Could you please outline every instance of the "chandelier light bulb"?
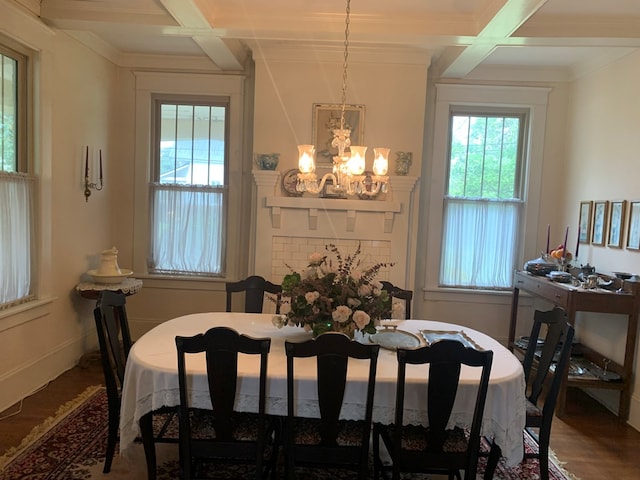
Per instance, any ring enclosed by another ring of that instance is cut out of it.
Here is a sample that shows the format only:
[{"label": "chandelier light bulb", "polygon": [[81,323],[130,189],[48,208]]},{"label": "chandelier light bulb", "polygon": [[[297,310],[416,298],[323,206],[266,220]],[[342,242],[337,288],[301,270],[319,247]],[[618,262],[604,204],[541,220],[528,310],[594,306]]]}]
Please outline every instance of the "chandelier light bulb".
[{"label": "chandelier light bulb", "polygon": [[298,167],[300,172],[306,174],[315,172],[315,164],[314,159],[315,149],[314,145],[298,145],[299,160]]},{"label": "chandelier light bulb", "polygon": [[390,150],[391,149],[378,147],[374,149],[374,154],[373,173],[378,176],[382,176],[387,174],[388,170],[388,158]]},{"label": "chandelier light bulb", "polygon": [[352,175],[362,175],[365,170],[365,156],[367,148],[366,146],[351,146],[351,157],[348,162],[349,170]]}]

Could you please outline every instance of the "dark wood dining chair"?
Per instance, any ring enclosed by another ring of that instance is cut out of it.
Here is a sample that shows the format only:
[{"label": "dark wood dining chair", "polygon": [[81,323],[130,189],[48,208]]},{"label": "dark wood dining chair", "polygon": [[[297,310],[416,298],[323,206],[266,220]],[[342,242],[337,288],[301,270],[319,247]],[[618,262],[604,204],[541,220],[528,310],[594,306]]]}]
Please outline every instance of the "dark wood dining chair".
[{"label": "dark wood dining chair", "polygon": [[[107,394],[108,410],[108,433],[104,467],[103,472],[108,473],[111,467],[116,445],[118,440],[122,383],[123,385],[126,364],[132,344],[126,309],[126,298],[124,293],[105,290],[100,293],[94,312],[95,321]],[[167,409],[156,412],[163,432],[172,419],[175,409]]]},{"label": "dark wood dining chair", "polygon": [[[267,476],[270,470],[275,476],[275,463],[279,439],[277,423],[268,418],[265,412],[267,372],[267,362],[271,340],[267,338],[254,339],[227,327],[213,327],[205,333],[189,337],[177,336],[175,340],[178,358],[178,373],[180,400],[179,411],[179,430],[182,479],[202,478],[202,467],[208,463],[240,463],[256,465],[255,478],[260,479]],[[258,404],[256,413],[236,411],[236,388],[239,380],[238,373],[239,355],[256,355],[260,357],[257,391]],[[208,409],[195,408],[191,404],[189,396],[189,382],[186,366],[186,357],[200,355],[206,358],[208,390],[212,407]],[[264,459],[267,446],[271,446],[271,459]]]},{"label": "dark wood dining chair", "polygon": [[[374,423],[373,434],[374,478],[378,479],[381,474],[386,478],[386,472],[391,471],[393,480],[399,480],[401,472],[445,474],[452,478],[460,478],[460,470],[464,470],[466,479],[475,479],[481,438],[481,426],[493,357],[493,352],[466,348],[462,343],[452,340],[442,340],[432,345],[414,349],[398,348],[397,353],[398,365],[395,416],[393,425]],[[472,421],[467,434],[462,427],[447,428],[457,393],[461,369],[463,365],[478,367],[479,376]],[[424,376],[426,383],[424,391],[427,410],[423,425],[404,425],[405,397],[405,378],[407,365],[426,365],[428,369]],[[380,446],[381,439],[391,459],[391,466],[383,465]]]},{"label": "dark wood dining chair", "polygon": [[[549,480],[549,447],[551,428],[558,396],[565,369],[570,360],[574,329],[567,321],[566,311],[559,307],[549,311],[535,311],[533,324],[523,362],[523,366],[527,388],[527,398],[525,430],[537,444],[537,451],[525,453],[525,459],[534,458],[539,459],[540,475],[541,480]],[[499,447],[492,443],[484,479],[492,479],[501,454]],[[543,325],[547,329],[541,352],[537,345]]]},{"label": "dark wood dining chair", "polygon": [[242,280],[235,282],[226,282],[226,312],[232,312],[232,304],[233,294],[244,292],[245,296],[244,307],[244,313],[262,313],[265,299],[265,295],[271,295],[275,304],[275,313],[279,315],[281,304],[281,296],[282,290],[281,285],[275,284],[259,276],[254,275]]},{"label": "dark wood dining chair", "polygon": [[[296,479],[295,466],[302,465],[314,468],[335,468],[355,470],[359,480],[368,479],[368,459],[375,384],[379,346],[372,344],[363,344],[353,341],[347,335],[337,332],[328,332],[305,342],[296,343],[287,341],[285,345],[287,360],[287,407],[285,451],[286,479]],[[339,418],[344,399],[349,359],[368,360],[368,379],[366,391],[366,400],[363,404],[362,420],[343,420]],[[316,357],[317,387],[319,418],[309,418],[296,415],[295,410],[297,394],[295,369],[296,359]]]},{"label": "dark wood dining chair", "polygon": [[393,298],[398,299],[404,301],[405,319],[411,319],[411,306],[413,294],[413,290],[406,290],[401,288],[394,285],[390,282],[386,281],[381,281],[384,290],[387,291],[390,297],[393,305]]}]

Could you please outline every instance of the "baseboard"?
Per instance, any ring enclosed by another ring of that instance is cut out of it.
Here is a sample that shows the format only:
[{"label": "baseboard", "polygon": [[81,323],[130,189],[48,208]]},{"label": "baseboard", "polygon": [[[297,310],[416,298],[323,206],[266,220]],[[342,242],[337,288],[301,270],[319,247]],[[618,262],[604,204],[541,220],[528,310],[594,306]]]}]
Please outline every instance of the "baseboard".
[{"label": "baseboard", "polygon": [[638,431],[640,431],[640,397],[636,396],[637,395],[632,395],[630,405],[630,412],[628,422],[628,424]]},{"label": "baseboard", "polygon": [[22,365],[0,376],[0,411],[4,411],[22,399],[34,393],[51,381],[76,365],[83,349],[83,340],[77,339],[61,345],[27,364]]}]

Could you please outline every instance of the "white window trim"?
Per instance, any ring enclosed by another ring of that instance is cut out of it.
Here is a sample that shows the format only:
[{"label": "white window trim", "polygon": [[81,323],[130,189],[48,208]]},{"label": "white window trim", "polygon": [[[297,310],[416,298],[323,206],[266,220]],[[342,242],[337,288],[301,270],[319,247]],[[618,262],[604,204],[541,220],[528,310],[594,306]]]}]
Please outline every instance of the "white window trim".
[{"label": "white window trim", "polygon": [[[443,214],[443,201],[446,183],[450,111],[452,106],[461,105],[492,108],[496,107],[525,108],[529,110],[529,128],[525,160],[523,197],[525,204],[519,237],[518,259],[522,259],[525,251],[535,251],[536,235],[526,235],[526,232],[537,232],[539,206],[541,195],[541,183],[548,98],[551,89],[543,87],[493,86],[481,85],[436,84],[436,93],[432,158],[432,169],[428,186],[429,190],[429,207],[427,213],[427,249],[425,276],[425,290],[437,292],[454,290],[461,293],[462,289],[448,289],[439,287],[439,273],[442,242]],[[474,293],[485,292],[482,290],[468,290]]]},{"label": "white window trim", "polygon": [[[215,281],[216,279],[206,277],[190,277],[166,276],[155,274],[149,275],[147,267],[147,255],[149,251],[150,234],[149,225],[150,199],[148,186],[152,159],[151,143],[152,125],[152,103],[154,94],[196,95],[203,96],[226,96],[230,98],[229,113],[229,163],[228,168],[229,212],[239,212],[241,208],[243,151],[242,137],[243,125],[243,99],[244,77],[237,75],[219,75],[143,72],[133,72],[136,78],[135,121],[136,127],[134,181],[135,186],[134,199],[134,215],[136,219],[134,226],[134,247],[133,264],[136,275],[142,278],[162,279],[192,282]],[[229,214],[227,225],[226,275],[217,279],[235,278],[239,271],[239,259],[243,257],[239,250],[241,233],[240,215]]]}]

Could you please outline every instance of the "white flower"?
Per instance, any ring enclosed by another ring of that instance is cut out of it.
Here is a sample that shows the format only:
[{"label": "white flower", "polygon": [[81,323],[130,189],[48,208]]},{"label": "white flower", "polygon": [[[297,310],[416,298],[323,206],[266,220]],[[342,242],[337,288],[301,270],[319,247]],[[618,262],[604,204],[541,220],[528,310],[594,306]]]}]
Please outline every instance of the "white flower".
[{"label": "white flower", "polygon": [[372,294],[372,289],[371,285],[367,284],[363,284],[358,287],[358,295],[362,297],[364,297],[368,296]]},{"label": "white flower", "polygon": [[306,300],[308,304],[312,304],[320,297],[320,293],[316,291],[312,291],[314,292],[307,292],[305,295],[305,300]]},{"label": "white flower", "polygon": [[343,323],[349,320],[352,312],[350,308],[346,306],[342,305],[336,308],[332,313],[332,319],[339,323]]},{"label": "white flower", "polygon": [[383,285],[380,281],[374,280],[371,282],[372,290],[372,294],[377,297],[381,295],[383,287]]},{"label": "white flower", "polygon": [[317,278],[317,274],[316,267],[312,266],[307,267],[309,268],[302,269],[301,276],[302,280],[308,280]]},{"label": "white flower", "polygon": [[365,328],[369,323],[371,319],[369,315],[365,312],[361,310],[358,310],[353,313],[353,320],[357,327],[357,328],[361,330]]},{"label": "white flower", "polygon": [[324,258],[322,254],[318,252],[315,252],[310,255],[309,260],[309,264],[312,265],[319,265],[323,262]]}]

